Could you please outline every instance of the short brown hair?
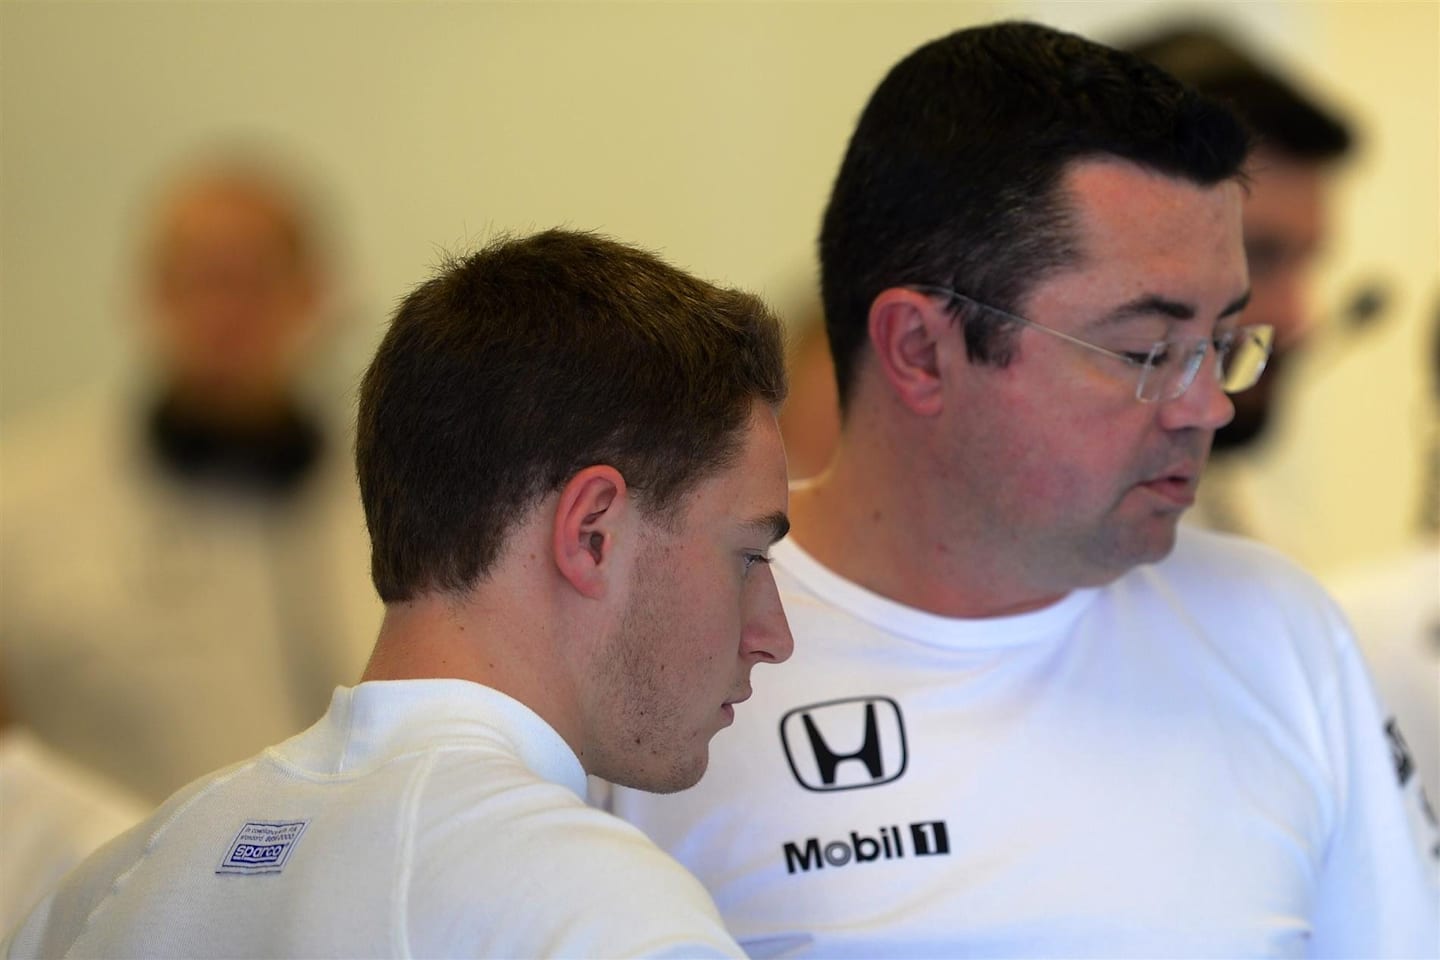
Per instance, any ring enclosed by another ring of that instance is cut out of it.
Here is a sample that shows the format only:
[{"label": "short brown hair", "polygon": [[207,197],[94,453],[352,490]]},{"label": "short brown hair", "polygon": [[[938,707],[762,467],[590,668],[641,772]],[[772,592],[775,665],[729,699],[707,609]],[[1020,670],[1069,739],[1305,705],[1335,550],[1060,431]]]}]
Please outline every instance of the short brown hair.
[{"label": "short brown hair", "polygon": [[495,562],[514,521],[585,466],[603,463],[618,469],[645,509],[656,513],[672,509],[697,482],[734,460],[754,399],[778,406],[786,392],[781,324],[756,296],[703,282],[641,250],[593,234],[553,230],[522,239],[503,239],[468,257],[451,261],[403,300],[361,384],[356,453],[360,488],[372,544],[372,576],[382,600],[399,603],[429,591],[460,592],[477,582]]}]

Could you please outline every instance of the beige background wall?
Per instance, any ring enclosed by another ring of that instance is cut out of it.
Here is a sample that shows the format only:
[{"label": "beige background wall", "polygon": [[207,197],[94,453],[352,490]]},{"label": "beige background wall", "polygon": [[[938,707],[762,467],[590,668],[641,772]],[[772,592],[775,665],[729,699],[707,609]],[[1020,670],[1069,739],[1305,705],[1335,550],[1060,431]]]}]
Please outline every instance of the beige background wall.
[{"label": "beige background wall", "polygon": [[[439,256],[495,233],[561,224],[599,229],[651,247],[706,276],[758,289],[785,310],[801,310],[813,279],[813,239],[826,192],[855,115],[883,70],[915,45],[949,29],[998,16],[1030,16],[1104,38],[1170,14],[1176,5],[1097,3],[164,3],[0,2],[0,425],[88,382],[128,370],[136,216],[148,192],[180,156],[224,138],[275,143],[324,183],[345,243],[346,308],[351,334],[332,369],[335,384],[349,384],[391,306]],[[1417,499],[1426,335],[1440,295],[1440,133],[1440,3],[1371,1],[1364,3],[1226,3],[1202,8],[1247,30],[1258,45],[1293,66],[1358,120],[1366,149],[1341,186],[1337,241],[1321,284],[1320,303],[1334,302],[1372,276],[1390,284],[1395,299],[1383,328],[1318,356],[1301,375],[1281,440],[1262,472],[1294,534],[1293,552],[1323,572],[1381,555],[1407,539]]]}]

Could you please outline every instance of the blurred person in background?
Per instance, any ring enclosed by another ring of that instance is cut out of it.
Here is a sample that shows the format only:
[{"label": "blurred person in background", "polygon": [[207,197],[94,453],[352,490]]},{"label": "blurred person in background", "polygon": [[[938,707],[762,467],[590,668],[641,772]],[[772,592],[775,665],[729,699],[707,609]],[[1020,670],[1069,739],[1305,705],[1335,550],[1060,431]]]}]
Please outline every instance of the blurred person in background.
[{"label": "blurred person in background", "polygon": [[1383,699],[1393,712],[1390,734],[1398,765],[1405,777],[1417,777],[1424,786],[1432,822],[1440,795],[1440,312],[1437,308],[1430,343],[1431,394],[1423,408],[1426,458],[1417,540],[1411,548],[1373,564],[1341,574],[1333,583],[1335,594],[1350,617]]},{"label": "blurred person in background", "polygon": [[346,429],[333,427],[323,403],[306,402],[304,379],[328,341],[327,249],[307,198],[280,169],[256,158],[230,155],[188,170],[167,186],[151,214],[141,270],[145,380],[137,390],[95,388],[7,428],[7,469],[0,498],[0,672],[14,717],[42,741],[154,802],[192,778],[277,740],[322,714],[334,684],[355,674],[365,659],[362,639],[379,620],[380,608],[368,589],[363,519],[351,480]]},{"label": "blurred person in background", "polygon": [[1124,45],[1127,49],[1149,60],[1202,93],[1228,104],[1250,128],[1257,142],[1245,168],[1249,180],[1242,215],[1252,294],[1246,313],[1247,322],[1272,325],[1276,339],[1268,366],[1256,386],[1233,397],[1235,416],[1230,423],[1216,431],[1211,462],[1188,520],[1212,528],[1254,536],[1285,549],[1275,532],[1267,529],[1265,510],[1247,481],[1247,466],[1267,442],[1294,358],[1318,330],[1308,296],[1313,268],[1327,241],[1329,226],[1328,193],[1337,165],[1352,150],[1352,135],[1341,118],[1271,66],[1261,62],[1222,29],[1200,25],[1174,26]]}]

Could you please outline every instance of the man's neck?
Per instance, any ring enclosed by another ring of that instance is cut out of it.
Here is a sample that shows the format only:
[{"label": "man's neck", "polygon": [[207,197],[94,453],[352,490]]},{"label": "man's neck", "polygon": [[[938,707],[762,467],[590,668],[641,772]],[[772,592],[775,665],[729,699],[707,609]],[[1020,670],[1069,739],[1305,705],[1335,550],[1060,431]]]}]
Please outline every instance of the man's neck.
[{"label": "man's neck", "polygon": [[558,732],[584,762],[579,704],[552,631],[533,616],[518,615],[509,599],[518,599],[519,589],[500,602],[487,602],[488,598],[507,592],[498,584],[488,584],[486,589],[458,597],[429,593],[407,603],[388,603],[378,638],[360,682],[429,679],[462,679],[492,688],[526,705]]},{"label": "man's neck", "polygon": [[856,431],[841,438],[841,449],[830,471],[792,491],[790,510],[793,540],[820,563],[849,581],[896,602],[942,616],[977,618],[1005,616],[1042,608],[1061,600],[1066,592],[1043,589],[1027,579],[1022,564],[1006,569],[1006,555],[979,535],[968,533],[960,508],[964,491],[942,489],[929,465],[916,460],[916,448],[871,438],[891,436],[883,431]]}]

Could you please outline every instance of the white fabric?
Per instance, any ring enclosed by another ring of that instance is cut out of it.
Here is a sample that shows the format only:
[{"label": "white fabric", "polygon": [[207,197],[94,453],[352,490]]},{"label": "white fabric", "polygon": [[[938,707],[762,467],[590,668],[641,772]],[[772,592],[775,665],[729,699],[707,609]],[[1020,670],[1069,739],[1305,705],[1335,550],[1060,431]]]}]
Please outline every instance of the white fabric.
[{"label": "white fabric", "polygon": [[[789,540],[775,547],[775,571],[796,641],[793,661],[756,679],[753,700],[738,706],[735,726],[712,744],[710,769],[697,788],[666,798],[615,789],[610,806],[656,839],[707,884],[731,931],[752,956],[805,951],[820,956],[1204,956],[1426,956],[1440,950],[1434,866],[1425,862],[1412,823],[1419,792],[1401,792],[1366,675],[1343,620],[1316,584],[1267,548],[1228,537],[1187,529],[1170,558],[1036,612],[986,620],[945,619],[896,604],[834,576]],[[839,761],[828,791],[804,722],[808,714],[826,750],[845,755],[864,743],[866,703],[874,704],[877,757]]]},{"label": "white fabric", "polygon": [[0,673],[9,712],[42,739],[91,769],[157,803],[195,777],[243,758],[308,726],[324,712],[333,686],[358,678],[383,611],[368,579],[369,545],[344,437],[331,436],[324,467],[291,502],[279,504],[174,482],[147,454],[137,411],[108,389],[98,389],[6,428],[0,512]]},{"label": "white fabric", "polygon": [[1351,619],[1362,650],[1374,674],[1381,700],[1394,714],[1432,806],[1440,802],[1440,544],[1421,547],[1369,568],[1351,571],[1334,581],[1335,596]]},{"label": "white fabric", "polygon": [[[584,773],[575,755],[554,730],[522,704],[493,690],[457,679],[375,682],[336,691],[329,713],[313,728],[255,758],[194,783],[167,802],[157,814],[88,861],[20,927],[10,947],[10,956],[194,957],[209,956],[740,956],[701,886],[632,827],[583,803]],[[237,842],[248,823],[305,824],[285,850],[277,873],[230,873]]]},{"label": "white fabric", "polygon": [[144,817],[149,809],[143,802],[54,753],[24,730],[9,727],[0,736],[0,935],[10,930],[32,906],[70,870],[94,850]]}]

